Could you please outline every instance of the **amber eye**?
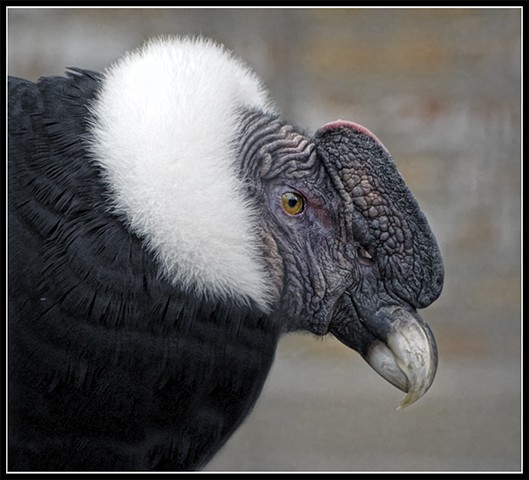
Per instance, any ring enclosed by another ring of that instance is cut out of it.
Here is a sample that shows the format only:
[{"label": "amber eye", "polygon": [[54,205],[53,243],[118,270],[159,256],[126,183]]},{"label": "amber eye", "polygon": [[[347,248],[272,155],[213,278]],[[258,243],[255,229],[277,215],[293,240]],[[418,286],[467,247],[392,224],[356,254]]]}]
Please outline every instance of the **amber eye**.
[{"label": "amber eye", "polygon": [[281,200],[283,210],[287,213],[291,215],[297,215],[303,212],[304,206],[304,200],[302,196],[296,193],[292,192],[287,192],[282,195]]}]

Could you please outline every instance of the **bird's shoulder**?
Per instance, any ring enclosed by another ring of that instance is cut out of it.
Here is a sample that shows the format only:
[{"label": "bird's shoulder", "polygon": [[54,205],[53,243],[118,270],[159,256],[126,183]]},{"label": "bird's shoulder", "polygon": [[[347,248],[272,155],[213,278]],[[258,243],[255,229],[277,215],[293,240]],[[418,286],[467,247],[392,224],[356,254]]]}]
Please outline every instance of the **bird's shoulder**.
[{"label": "bird's shoulder", "polygon": [[[67,77],[55,77],[34,82],[11,78],[9,86],[9,284],[10,432],[13,457],[28,465],[51,468],[134,468],[196,468],[212,455],[247,414],[256,400],[270,367],[279,334],[274,324],[259,310],[232,302],[223,302],[201,296],[184,285],[176,286],[159,273],[156,257],[128,227],[127,221],[111,209],[111,194],[86,145],[90,119],[90,100],[97,91],[98,76],[76,71]],[[27,445],[23,436],[30,428],[40,440],[38,449]],[[80,442],[67,442],[74,430]],[[104,456],[100,452],[100,445],[107,445]]]}]

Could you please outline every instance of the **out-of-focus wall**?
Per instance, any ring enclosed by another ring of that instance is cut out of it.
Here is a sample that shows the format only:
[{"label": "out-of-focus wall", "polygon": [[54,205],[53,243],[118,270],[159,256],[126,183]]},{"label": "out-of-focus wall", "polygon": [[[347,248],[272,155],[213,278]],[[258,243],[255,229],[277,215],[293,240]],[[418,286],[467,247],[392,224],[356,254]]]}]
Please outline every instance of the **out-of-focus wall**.
[{"label": "out-of-focus wall", "polygon": [[517,9],[387,9],[60,9],[8,9],[8,73],[36,80],[41,75],[60,75],[68,65],[101,70],[125,51],[156,35],[205,35],[224,43],[246,61],[263,79],[286,118],[310,131],[338,117],[352,120],[371,128],[389,149],[435,231],[446,262],[446,281],[443,296],[423,314],[438,338],[440,357],[439,375],[430,392],[417,404],[398,414],[391,410],[401,397],[355,355],[331,339],[319,341],[309,336],[290,336],[282,341],[272,373],[254,412],[207,469],[217,470],[520,470],[520,319],[521,97],[521,11]]}]

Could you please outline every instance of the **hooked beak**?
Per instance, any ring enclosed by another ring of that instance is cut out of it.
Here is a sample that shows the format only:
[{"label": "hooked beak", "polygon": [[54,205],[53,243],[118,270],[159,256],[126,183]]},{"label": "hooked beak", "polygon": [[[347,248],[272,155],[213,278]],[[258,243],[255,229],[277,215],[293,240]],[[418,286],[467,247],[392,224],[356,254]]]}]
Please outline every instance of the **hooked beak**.
[{"label": "hooked beak", "polygon": [[438,360],[437,349],[434,337],[429,327],[415,311],[411,312],[400,306],[386,306],[381,308],[368,320],[362,319],[353,326],[345,324],[331,328],[331,332],[343,343],[358,351],[372,368],[389,382],[407,394],[396,410],[400,410],[413,403],[424,395],[433,382],[436,373]]},{"label": "hooked beak", "polygon": [[376,323],[379,327],[379,332],[373,332],[378,337],[369,348],[364,358],[374,370],[396,387],[408,394],[396,409],[400,410],[413,403],[424,395],[433,382],[436,373],[438,360],[436,343],[431,330],[418,314],[412,314],[397,305],[380,309],[375,315]]}]

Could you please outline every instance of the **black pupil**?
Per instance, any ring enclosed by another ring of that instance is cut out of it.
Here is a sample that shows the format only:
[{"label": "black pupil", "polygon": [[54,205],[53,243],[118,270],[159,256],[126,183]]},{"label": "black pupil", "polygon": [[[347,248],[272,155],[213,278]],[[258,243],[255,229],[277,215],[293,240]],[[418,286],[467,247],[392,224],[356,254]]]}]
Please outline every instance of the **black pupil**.
[{"label": "black pupil", "polygon": [[298,199],[296,197],[292,196],[288,199],[288,205],[291,209],[292,208],[296,207],[298,203]]}]

